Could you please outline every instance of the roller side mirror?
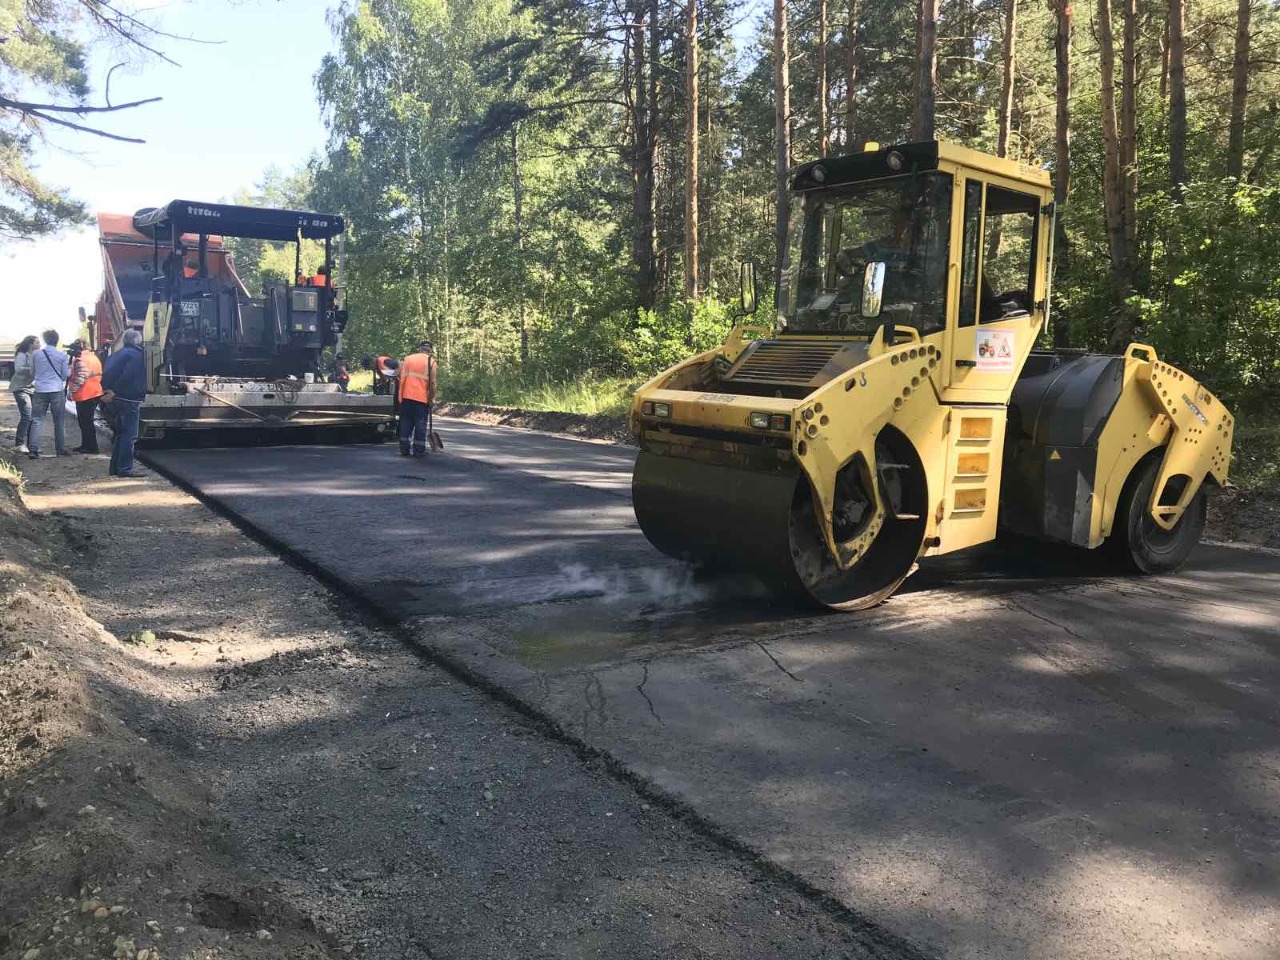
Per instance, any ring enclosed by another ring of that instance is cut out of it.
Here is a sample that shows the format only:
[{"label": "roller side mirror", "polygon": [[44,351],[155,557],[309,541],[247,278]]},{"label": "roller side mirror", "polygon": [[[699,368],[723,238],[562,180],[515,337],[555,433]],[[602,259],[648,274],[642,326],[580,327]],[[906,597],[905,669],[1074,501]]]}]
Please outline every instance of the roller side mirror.
[{"label": "roller side mirror", "polygon": [[740,300],[738,312],[738,316],[750,316],[756,312],[758,303],[755,263],[751,261],[743,261],[740,265]]},{"label": "roller side mirror", "polygon": [[879,317],[882,307],[883,293],[885,277],[885,263],[880,261],[873,261],[866,264],[864,275],[863,290],[861,304],[861,313],[864,318],[873,319]]}]

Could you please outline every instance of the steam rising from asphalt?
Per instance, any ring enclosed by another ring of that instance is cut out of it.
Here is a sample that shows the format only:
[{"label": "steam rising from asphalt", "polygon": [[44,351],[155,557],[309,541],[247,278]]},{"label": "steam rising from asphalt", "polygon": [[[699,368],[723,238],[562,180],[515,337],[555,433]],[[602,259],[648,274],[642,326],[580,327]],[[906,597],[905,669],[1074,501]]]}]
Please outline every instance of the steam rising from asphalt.
[{"label": "steam rising from asphalt", "polygon": [[764,587],[753,579],[736,576],[705,580],[690,567],[674,564],[627,568],[620,567],[596,568],[583,563],[560,564],[555,572],[537,576],[496,579],[474,577],[455,590],[469,608],[478,609],[579,600],[589,600],[606,607],[627,607],[643,616],[663,616],[670,612],[710,605],[728,599],[757,599],[768,595]]},{"label": "steam rising from asphalt", "polygon": [[690,568],[641,568],[594,571],[582,564],[561,565],[560,576],[548,584],[552,594],[547,599],[594,597],[607,604],[638,603],[645,606],[658,605],[666,607],[695,605],[707,601],[712,595],[712,590],[706,585],[695,581],[694,571]]}]

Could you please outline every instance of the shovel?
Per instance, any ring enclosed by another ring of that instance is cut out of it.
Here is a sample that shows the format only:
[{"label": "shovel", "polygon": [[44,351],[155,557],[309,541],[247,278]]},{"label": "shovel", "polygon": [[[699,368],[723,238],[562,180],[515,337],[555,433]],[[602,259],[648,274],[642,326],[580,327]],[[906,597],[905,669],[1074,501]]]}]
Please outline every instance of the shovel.
[{"label": "shovel", "polygon": [[444,447],[444,443],[436,431],[434,430],[432,417],[434,404],[428,404],[428,440],[430,448],[437,451],[442,451]]}]

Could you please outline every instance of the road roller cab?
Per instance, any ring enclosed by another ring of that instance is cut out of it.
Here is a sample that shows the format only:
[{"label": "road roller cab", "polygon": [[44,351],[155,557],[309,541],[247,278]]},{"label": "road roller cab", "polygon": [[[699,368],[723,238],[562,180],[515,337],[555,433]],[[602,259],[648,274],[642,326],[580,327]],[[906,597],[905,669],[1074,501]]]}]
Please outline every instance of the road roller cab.
[{"label": "road roller cab", "polygon": [[[1044,170],[944,143],[927,141],[803,164],[792,180],[793,204],[775,326],[737,325],[723,345],[663,372],[636,392],[631,424],[640,446],[633,486],[636,515],[646,535],[661,551],[708,566],[754,570],[767,582],[843,610],[870,606],[892,593],[921,557],[950,552],[994,539],[999,521],[1019,531],[1093,548],[1113,536],[1134,566],[1150,572],[1171,569],[1184,560],[1204,524],[1204,482],[1225,483],[1233,418],[1208,390],[1137,344],[1119,358],[1033,350],[1047,321],[1054,216],[1052,182]],[[754,310],[754,270],[743,266],[743,314]]]}]

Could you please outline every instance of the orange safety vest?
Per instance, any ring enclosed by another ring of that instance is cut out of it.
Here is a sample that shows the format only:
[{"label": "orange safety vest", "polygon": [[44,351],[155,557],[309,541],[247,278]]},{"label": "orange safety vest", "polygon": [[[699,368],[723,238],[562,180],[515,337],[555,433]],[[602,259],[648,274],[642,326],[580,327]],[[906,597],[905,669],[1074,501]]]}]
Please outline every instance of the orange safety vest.
[{"label": "orange safety vest", "polygon": [[404,358],[399,368],[399,401],[412,400],[423,403],[433,402],[435,392],[437,369],[436,360],[432,355],[425,353],[415,353]]},{"label": "orange safety vest", "polygon": [[76,360],[73,368],[72,381],[78,377],[78,368],[82,367],[87,371],[83,384],[71,393],[71,399],[78,402],[85,401],[101,396],[104,392],[101,381],[102,375],[102,365],[98,356],[90,350],[83,350]]}]

